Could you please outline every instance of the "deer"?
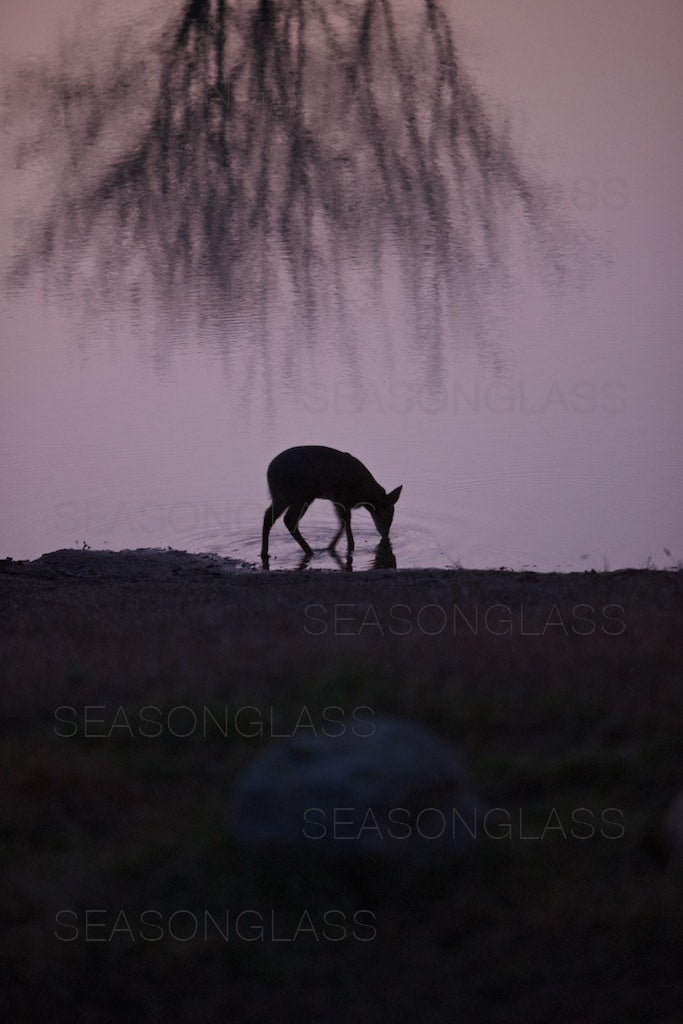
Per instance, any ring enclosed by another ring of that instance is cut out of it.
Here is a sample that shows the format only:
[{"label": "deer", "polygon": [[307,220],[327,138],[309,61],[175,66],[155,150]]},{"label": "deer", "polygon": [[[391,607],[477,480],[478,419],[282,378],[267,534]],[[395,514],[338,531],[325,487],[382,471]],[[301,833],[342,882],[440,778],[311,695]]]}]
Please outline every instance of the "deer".
[{"label": "deer", "polygon": [[269,534],[273,525],[284,511],[284,524],[309,559],[314,552],[299,531],[299,524],[307,508],[318,498],[332,501],[339,520],[339,528],[327,549],[333,553],[342,534],[346,532],[349,555],[354,549],[354,540],[351,528],[351,511],[362,506],[369,511],[382,541],[387,543],[396,503],[402,490],[402,485],[387,493],[361,461],[349,453],[323,446],[296,446],[283,451],[272,460],[267,470],[267,479],[272,501],[265,513],[263,521],[261,558],[267,561]]}]

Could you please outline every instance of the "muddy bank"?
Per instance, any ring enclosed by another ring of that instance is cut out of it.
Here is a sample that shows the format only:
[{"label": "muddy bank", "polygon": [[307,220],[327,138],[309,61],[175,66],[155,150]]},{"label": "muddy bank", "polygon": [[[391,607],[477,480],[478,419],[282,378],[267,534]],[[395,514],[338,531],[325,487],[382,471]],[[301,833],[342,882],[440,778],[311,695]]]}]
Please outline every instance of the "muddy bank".
[{"label": "muddy bank", "polygon": [[52,705],[57,690],[74,685],[81,695],[135,697],[149,690],[178,688],[208,695],[229,692],[258,698],[314,679],[322,673],[333,677],[347,662],[374,678],[392,678],[397,685],[438,684],[451,677],[487,688],[505,677],[513,687],[517,676],[546,687],[577,674],[607,690],[641,666],[640,691],[653,664],[676,663],[683,598],[683,573],[635,570],[609,573],[550,574],[438,569],[358,572],[264,572],[232,560],[169,550],[109,551],[63,550],[29,562],[0,561],[5,686],[1,703],[9,717]]},{"label": "muddy bank", "polygon": [[[218,1010],[249,1020],[348,1019],[349,997],[364,1019],[443,1019],[443,1007],[462,1007],[461,1019],[475,1022],[673,1020],[683,997],[678,953],[683,926],[680,872],[672,865],[661,826],[683,780],[682,573],[645,571],[575,574],[418,570],[364,572],[262,572],[212,556],[168,551],[121,552],[63,551],[29,562],[0,562],[2,670],[0,753],[5,802],[0,879],[7,920],[0,949],[7,970],[6,1001],[17,1019],[136,1019],[142,1006],[150,1019],[177,1020]],[[331,873],[312,857],[284,865],[260,863],[236,844],[228,827],[233,781],[266,744],[386,714],[414,720],[457,746],[482,806],[501,808],[510,830],[477,837],[472,853],[448,871],[407,878],[382,866]]]}]

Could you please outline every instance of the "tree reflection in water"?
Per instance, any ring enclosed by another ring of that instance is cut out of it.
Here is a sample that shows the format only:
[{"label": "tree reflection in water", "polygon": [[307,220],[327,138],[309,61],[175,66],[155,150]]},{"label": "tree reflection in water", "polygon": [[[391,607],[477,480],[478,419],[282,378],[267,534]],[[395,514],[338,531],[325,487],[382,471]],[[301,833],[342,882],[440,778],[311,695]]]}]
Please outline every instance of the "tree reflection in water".
[{"label": "tree reflection in water", "polygon": [[24,238],[12,271],[15,284],[39,270],[63,292],[115,304],[153,289],[169,312],[196,302],[218,318],[253,317],[265,327],[269,309],[285,295],[304,326],[342,318],[353,303],[348,268],[362,266],[375,289],[382,289],[389,252],[400,267],[402,292],[419,322],[421,310],[437,362],[443,319],[503,281],[522,247],[541,254],[543,265],[561,273],[550,206],[543,189],[533,185],[514,153],[506,130],[494,127],[462,66],[444,10],[438,0],[415,1],[408,24],[395,0],[337,0],[333,5],[315,0],[262,0],[233,4],[223,0],[188,0],[165,35],[158,57],[137,52],[130,39],[120,44],[105,72],[79,74],[63,61],[48,82],[44,72],[32,86],[50,97],[31,150],[56,152],[58,134],[67,155],[55,202]]}]

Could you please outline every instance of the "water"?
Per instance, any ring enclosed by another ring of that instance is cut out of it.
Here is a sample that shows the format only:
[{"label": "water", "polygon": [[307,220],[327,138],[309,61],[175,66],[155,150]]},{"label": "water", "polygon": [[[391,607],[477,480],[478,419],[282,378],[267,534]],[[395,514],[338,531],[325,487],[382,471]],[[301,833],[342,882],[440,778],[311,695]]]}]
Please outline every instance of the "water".
[{"label": "water", "polygon": [[[665,5],[645,15],[635,1],[615,34],[600,4],[590,25],[565,11],[537,20],[530,9],[511,24],[504,1],[445,5],[460,56],[448,55],[445,21],[429,28],[422,4],[394,4],[395,22],[372,25],[353,91],[321,26],[312,25],[301,87],[293,58],[284,92],[267,62],[260,72],[267,103],[252,80],[238,81],[225,107],[215,55],[198,66],[196,23],[160,66],[107,78],[94,9],[83,18],[86,35],[74,65],[99,68],[80,94],[70,89],[51,37],[32,35],[18,2],[8,16],[13,52],[5,129],[3,236],[6,243],[2,354],[2,554],[25,559],[59,547],[165,547],[215,552],[257,564],[269,459],[290,444],[327,444],[357,454],[387,489],[404,484],[391,536],[398,567],[463,566],[577,570],[677,564],[683,557],[680,435],[681,301],[678,277],[682,245],[679,167],[683,136],[675,101],[683,14]],[[314,548],[326,546],[337,525],[330,505],[319,502],[306,514],[301,530]],[[378,539],[368,514],[354,512],[355,568],[372,567]],[[271,534],[271,567],[296,567],[301,553],[280,521]],[[471,74],[450,97],[434,77],[429,45],[440,50],[443,67]],[[454,159],[447,120],[455,109],[475,125]],[[141,23],[152,40],[168,16],[151,4]],[[39,51],[31,80],[15,77],[23,55]],[[350,22],[337,14],[334,45],[343,49]],[[260,25],[262,54],[280,25]],[[122,48],[119,64],[136,56],[135,33]],[[548,62],[534,72],[528,57],[541,51]],[[105,27],[112,41],[120,29],[111,17]],[[328,554],[311,565],[339,567]],[[500,127],[510,117],[510,144]]]}]

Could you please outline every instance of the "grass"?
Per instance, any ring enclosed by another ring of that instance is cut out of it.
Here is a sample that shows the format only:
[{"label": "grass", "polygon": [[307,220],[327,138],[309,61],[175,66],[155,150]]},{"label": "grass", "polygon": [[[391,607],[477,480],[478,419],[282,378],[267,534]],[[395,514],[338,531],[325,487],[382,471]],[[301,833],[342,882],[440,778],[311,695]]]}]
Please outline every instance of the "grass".
[{"label": "grass", "polygon": [[[6,1005],[16,1020],[174,1021],[219,1012],[239,1021],[384,1020],[647,1022],[675,1021],[683,998],[680,964],[683,904],[680,873],[668,860],[660,824],[683,779],[680,734],[683,709],[680,626],[683,608],[683,575],[651,571],[554,575],[497,572],[241,573],[176,555],[148,564],[144,556],[65,552],[31,563],[1,564],[3,672],[0,761],[4,798],[1,886],[6,922],[1,940]],[[413,718],[458,746],[482,805],[506,809],[511,835],[480,835],[469,852],[453,863],[419,871],[369,862],[332,869],[308,853],[269,861],[239,847],[229,830],[230,790],[238,771],[265,745],[312,722],[322,732],[324,711],[334,704],[349,718],[358,707]],[[594,826],[590,837],[570,835],[577,807]],[[141,923],[145,910],[165,929],[162,937]],[[347,930],[343,940],[325,921],[330,912]],[[224,925],[229,912],[231,932],[226,940],[213,921]],[[153,726],[140,710],[154,706]],[[194,921],[199,935],[185,942]]]}]

